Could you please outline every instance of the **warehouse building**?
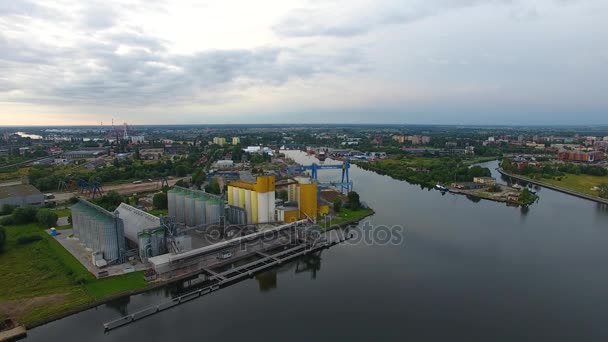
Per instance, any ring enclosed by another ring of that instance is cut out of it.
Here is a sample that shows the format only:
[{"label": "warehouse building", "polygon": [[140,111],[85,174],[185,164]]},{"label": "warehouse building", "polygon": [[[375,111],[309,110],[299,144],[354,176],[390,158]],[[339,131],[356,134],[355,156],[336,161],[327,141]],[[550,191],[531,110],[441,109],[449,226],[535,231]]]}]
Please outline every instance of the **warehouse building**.
[{"label": "warehouse building", "polygon": [[167,253],[166,244],[166,229],[162,227],[160,218],[126,204],[122,202],[114,212],[123,222],[124,232],[127,244],[132,247],[136,247],[139,255],[142,262],[146,262],[148,258],[162,254]]},{"label": "warehouse building", "polygon": [[96,266],[101,267],[107,265],[124,263],[126,255],[126,250],[124,230],[124,223],[117,213],[112,213],[102,208],[87,201],[80,199],[79,202],[71,207],[73,230],[74,236],[78,238],[84,245],[92,251],[93,261]]},{"label": "warehouse building", "polygon": [[37,189],[33,186],[28,184],[18,184],[20,185],[6,186],[0,187],[0,207],[6,204],[19,206],[36,205],[40,205],[44,204],[44,195]]}]

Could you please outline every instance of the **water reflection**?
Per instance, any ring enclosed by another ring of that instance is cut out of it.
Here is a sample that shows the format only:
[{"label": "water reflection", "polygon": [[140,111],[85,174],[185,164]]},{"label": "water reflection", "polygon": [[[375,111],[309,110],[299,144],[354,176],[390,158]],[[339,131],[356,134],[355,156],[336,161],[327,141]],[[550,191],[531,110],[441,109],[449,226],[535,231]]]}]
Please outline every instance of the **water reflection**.
[{"label": "water reflection", "polygon": [[119,313],[120,316],[124,316],[128,315],[128,306],[131,300],[131,299],[130,295],[129,297],[122,297],[107,303],[105,306],[110,309],[114,310]]},{"label": "water reflection", "polygon": [[293,270],[295,274],[306,273],[310,273],[310,279],[316,279],[317,273],[321,267],[321,256],[322,250],[302,257],[294,261],[288,263],[281,267],[268,271],[257,274],[255,278],[258,283],[260,292],[267,292],[277,288],[278,287],[277,274],[287,272]]},{"label": "water reflection", "polygon": [[260,273],[259,274],[255,276],[256,282],[257,281],[259,286],[259,290],[262,292],[267,292],[273,289],[277,288],[277,272],[275,271],[270,271],[266,272]]},{"label": "water reflection", "polygon": [[608,216],[608,204],[598,203],[596,205],[596,213],[597,211],[599,217],[599,215],[604,216]]},{"label": "water reflection", "polygon": [[470,200],[472,202],[477,203],[481,201],[481,198],[479,197],[474,196],[466,195],[466,198]]}]

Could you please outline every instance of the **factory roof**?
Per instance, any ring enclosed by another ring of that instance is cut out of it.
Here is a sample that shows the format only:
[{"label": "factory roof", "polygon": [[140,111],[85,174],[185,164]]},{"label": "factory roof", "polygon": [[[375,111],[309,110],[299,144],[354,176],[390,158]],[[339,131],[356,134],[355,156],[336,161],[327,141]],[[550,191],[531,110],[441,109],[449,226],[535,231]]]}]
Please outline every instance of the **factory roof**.
[{"label": "factory roof", "polygon": [[28,184],[21,184],[19,185],[14,185],[10,186],[0,187],[0,199],[20,196],[41,195],[43,194],[33,186]]}]

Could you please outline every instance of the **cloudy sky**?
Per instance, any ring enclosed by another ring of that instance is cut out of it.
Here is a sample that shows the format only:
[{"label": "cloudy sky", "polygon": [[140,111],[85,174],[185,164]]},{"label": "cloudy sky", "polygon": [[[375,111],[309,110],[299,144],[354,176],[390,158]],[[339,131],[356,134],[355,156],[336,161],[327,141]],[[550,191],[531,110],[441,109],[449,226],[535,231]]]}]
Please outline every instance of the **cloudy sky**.
[{"label": "cloudy sky", "polygon": [[146,0],[109,1],[35,0],[0,0],[0,125],[109,124],[111,120],[136,124],[236,123],[439,123],[462,124],[608,124],[608,1],[604,0],[265,0],[178,1]]}]

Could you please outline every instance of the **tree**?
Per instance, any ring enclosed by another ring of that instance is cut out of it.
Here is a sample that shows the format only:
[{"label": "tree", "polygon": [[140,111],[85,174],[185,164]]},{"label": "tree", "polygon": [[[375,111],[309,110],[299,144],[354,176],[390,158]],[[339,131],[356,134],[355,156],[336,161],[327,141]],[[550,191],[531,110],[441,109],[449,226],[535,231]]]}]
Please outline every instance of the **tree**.
[{"label": "tree", "polygon": [[101,197],[97,200],[95,201],[97,205],[98,205],[109,211],[113,211],[119,206],[122,201],[123,203],[123,197],[115,191],[109,191],[107,194]]},{"label": "tree", "polygon": [[40,209],[36,214],[36,219],[41,226],[45,228],[49,228],[55,226],[56,226],[58,218],[57,214],[49,209],[44,208],[46,209]]},{"label": "tree", "polygon": [[221,189],[218,182],[214,177],[211,181],[211,183],[206,186],[205,189],[206,192],[219,195],[220,193],[221,195]]},{"label": "tree", "polygon": [[186,176],[187,172],[187,168],[183,165],[179,164],[175,169],[175,175],[178,177],[182,177]]},{"label": "tree", "polygon": [[0,252],[1,254],[4,250],[4,249],[6,242],[6,232],[4,227],[2,226],[0,226]]},{"label": "tree", "polygon": [[605,184],[600,185],[599,190],[599,196],[603,198],[608,198],[608,183],[603,183]]},{"label": "tree", "polygon": [[162,192],[155,194],[153,197],[153,207],[156,209],[167,209],[168,205],[168,198],[167,193],[163,192]]},{"label": "tree", "polygon": [[340,199],[336,199],[333,204],[333,208],[335,213],[339,213],[341,211],[342,205],[342,201]]},{"label": "tree", "polygon": [[347,194],[348,202],[348,207],[352,210],[357,210],[361,208],[361,206],[360,197],[358,193],[354,191],[352,191]]},{"label": "tree", "polygon": [[285,202],[289,201],[288,200],[288,191],[286,190],[278,190],[277,193],[277,198],[283,200]]}]

